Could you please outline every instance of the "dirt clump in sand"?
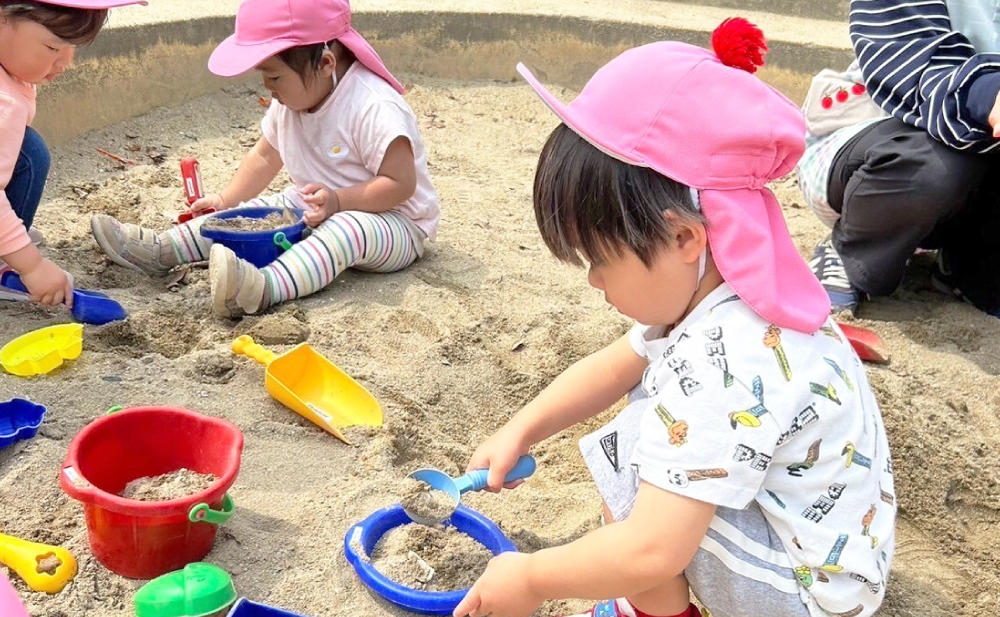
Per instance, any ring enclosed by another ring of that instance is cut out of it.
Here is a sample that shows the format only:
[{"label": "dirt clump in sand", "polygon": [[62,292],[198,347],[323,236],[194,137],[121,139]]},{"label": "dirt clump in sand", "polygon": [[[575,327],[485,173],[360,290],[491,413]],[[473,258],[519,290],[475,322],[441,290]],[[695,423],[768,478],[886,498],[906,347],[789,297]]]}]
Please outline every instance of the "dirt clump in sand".
[{"label": "dirt clump in sand", "polygon": [[419,517],[441,521],[449,517],[454,511],[458,504],[447,492],[433,488],[425,482],[408,477],[401,483],[402,505],[407,512]]},{"label": "dirt clump in sand", "polygon": [[155,476],[142,477],[128,483],[120,495],[125,498],[140,501],[163,501],[180,498],[197,493],[206,489],[218,479],[214,474],[200,474],[184,467],[175,471]]},{"label": "dirt clump in sand", "polygon": [[236,232],[247,232],[266,231],[279,229],[289,226],[289,220],[276,212],[262,218],[241,216],[227,218],[211,217],[202,225],[202,229]]},{"label": "dirt clump in sand", "polygon": [[483,572],[492,556],[488,549],[471,537],[450,526],[441,525],[432,527],[416,524],[409,524],[390,530],[377,544],[371,557],[373,564],[377,570],[389,578],[410,588],[429,591],[451,591],[469,588]]}]

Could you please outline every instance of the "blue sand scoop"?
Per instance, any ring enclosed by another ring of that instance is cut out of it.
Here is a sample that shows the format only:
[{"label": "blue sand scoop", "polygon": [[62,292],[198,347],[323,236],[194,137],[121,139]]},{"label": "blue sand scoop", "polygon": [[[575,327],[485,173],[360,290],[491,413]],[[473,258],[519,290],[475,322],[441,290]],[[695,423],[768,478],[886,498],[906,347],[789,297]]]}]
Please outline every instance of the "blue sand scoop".
[{"label": "blue sand scoop", "polygon": [[[489,469],[474,470],[458,478],[452,478],[442,471],[431,468],[424,468],[412,472],[408,477],[425,483],[433,489],[444,491],[452,497],[456,508],[460,502],[462,494],[471,491],[478,491],[487,487]],[[504,479],[505,483],[512,482],[530,477],[536,471],[536,460],[530,455],[523,455]],[[447,519],[450,515],[439,520],[416,515],[409,511],[405,513],[415,522],[426,525],[435,525]]]},{"label": "blue sand scoop", "polygon": [[[71,312],[75,320],[82,323],[96,325],[101,325],[116,321],[125,319],[127,314],[124,308],[117,302],[103,294],[85,290],[73,289],[73,305]],[[19,293],[12,293],[0,292],[3,299],[19,301],[28,301],[27,295],[28,291],[17,273],[8,271],[0,279],[0,286]]]}]

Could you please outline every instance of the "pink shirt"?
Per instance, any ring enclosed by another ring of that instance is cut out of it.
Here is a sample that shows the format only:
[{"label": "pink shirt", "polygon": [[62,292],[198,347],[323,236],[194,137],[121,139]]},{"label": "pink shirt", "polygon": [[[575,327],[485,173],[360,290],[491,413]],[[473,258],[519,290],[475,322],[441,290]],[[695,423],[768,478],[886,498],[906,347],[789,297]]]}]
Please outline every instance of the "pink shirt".
[{"label": "pink shirt", "polygon": [[[334,188],[354,186],[376,177],[390,142],[401,136],[409,140],[416,164],[417,185],[414,195],[394,209],[408,218],[433,241],[441,215],[438,197],[429,177],[426,151],[414,114],[402,96],[385,81],[359,62],[355,62],[326,101],[314,112],[295,112],[274,100],[262,122],[263,136],[278,152],[294,184],[299,188],[315,181]],[[295,191],[286,191],[294,200],[299,194]]]},{"label": "pink shirt", "polygon": [[3,190],[10,182],[20,151],[24,136],[25,129],[34,118],[36,107],[35,87],[13,77],[0,66],[0,255],[7,255],[29,245],[30,241],[23,223],[14,212]]}]

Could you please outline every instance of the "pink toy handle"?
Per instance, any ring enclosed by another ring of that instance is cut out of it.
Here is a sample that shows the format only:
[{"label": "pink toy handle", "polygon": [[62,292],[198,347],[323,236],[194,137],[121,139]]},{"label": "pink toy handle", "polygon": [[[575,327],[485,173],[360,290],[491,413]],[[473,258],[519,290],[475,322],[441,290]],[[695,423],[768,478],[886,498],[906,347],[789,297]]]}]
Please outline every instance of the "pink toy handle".
[{"label": "pink toy handle", "polygon": [[0,613],[5,617],[30,617],[30,616],[19,597],[7,578],[2,574],[0,574]]}]

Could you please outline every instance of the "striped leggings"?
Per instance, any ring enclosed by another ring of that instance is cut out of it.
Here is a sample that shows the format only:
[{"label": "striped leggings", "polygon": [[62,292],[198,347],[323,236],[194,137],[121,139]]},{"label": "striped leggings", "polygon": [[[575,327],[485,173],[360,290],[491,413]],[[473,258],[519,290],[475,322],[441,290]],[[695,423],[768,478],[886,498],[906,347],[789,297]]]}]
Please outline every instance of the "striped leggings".
[{"label": "striped leggings", "polygon": [[[262,269],[269,290],[270,304],[306,296],[323,289],[349,267],[365,271],[387,273],[404,269],[422,256],[425,235],[404,215],[391,211],[376,214],[352,211],[338,213],[313,230],[311,234]],[[200,234],[200,226],[209,217],[199,217],[185,224],[176,226],[160,236],[161,241],[166,241],[173,249],[179,263],[206,261],[213,242]],[[279,194],[245,202],[239,207],[260,206],[285,206],[288,199]]]}]

